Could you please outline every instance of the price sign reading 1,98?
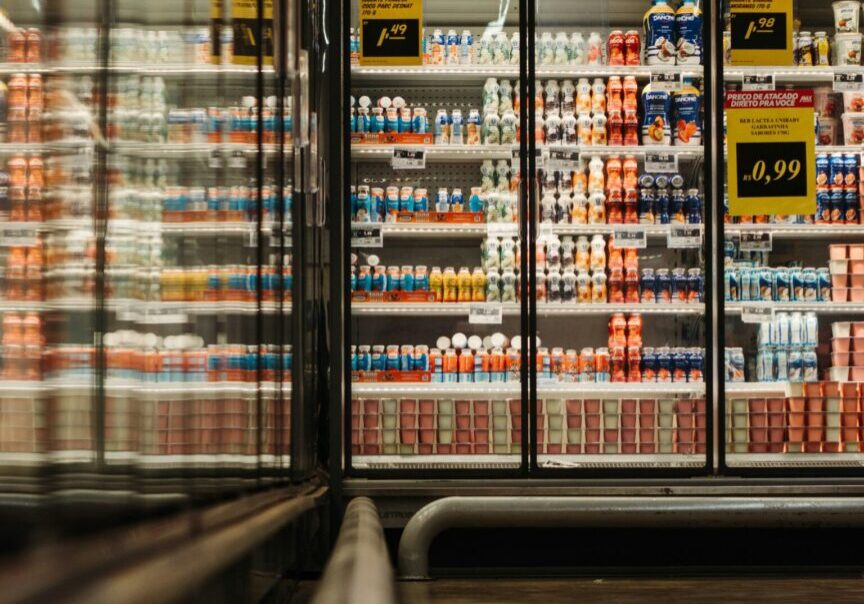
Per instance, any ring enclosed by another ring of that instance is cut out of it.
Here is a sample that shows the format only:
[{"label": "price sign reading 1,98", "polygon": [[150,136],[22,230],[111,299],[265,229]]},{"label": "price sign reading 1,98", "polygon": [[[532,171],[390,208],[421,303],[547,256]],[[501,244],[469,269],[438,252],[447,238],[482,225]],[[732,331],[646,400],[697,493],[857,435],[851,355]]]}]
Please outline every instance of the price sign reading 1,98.
[{"label": "price sign reading 1,98", "polygon": [[789,142],[785,143],[737,143],[738,194],[741,198],[754,197],[777,197],[788,196],[792,197],[805,196],[807,192],[808,179],[814,175],[807,175],[806,147],[804,143]]}]

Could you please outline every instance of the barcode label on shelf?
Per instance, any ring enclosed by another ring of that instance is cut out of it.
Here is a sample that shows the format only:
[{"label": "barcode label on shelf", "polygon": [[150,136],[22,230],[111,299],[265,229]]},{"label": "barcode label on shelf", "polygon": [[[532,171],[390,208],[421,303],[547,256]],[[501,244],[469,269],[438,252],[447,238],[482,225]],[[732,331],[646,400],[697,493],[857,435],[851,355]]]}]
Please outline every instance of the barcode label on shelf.
[{"label": "barcode label on shelf", "polygon": [[698,248],[701,246],[702,238],[702,232],[700,226],[696,225],[672,225],[670,228],[667,238],[667,247],[671,249]]},{"label": "barcode label on shelf", "polygon": [[680,88],[681,84],[679,74],[674,72],[663,72],[661,73],[650,73],[650,79],[651,89],[654,91],[659,91],[672,92]]},{"label": "barcode label on shelf", "polygon": [[391,164],[393,169],[425,169],[425,150],[419,149],[411,149],[394,147]]},{"label": "barcode label on shelf", "polygon": [[221,169],[223,166],[223,160],[221,151],[217,148],[210,152],[208,164],[209,168],[214,169]]},{"label": "barcode label on shelf", "polygon": [[245,153],[239,150],[232,152],[232,153],[228,161],[228,167],[235,169],[242,169],[247,167],[247,161]]},{"label": "barcode label on shelf", "polygon": [[745,323],[758,323],[771,322],[774,317],[774,307],[761,304],[742,304],[741,309],[741,320]]},{"label": "barcode label on shelf", "polygon": [[645,159],[645,172],[650,173],[678,173],[678,156],[671,153],[647,153]]},{"label": "barcode label on shelf", "polygon": [[490,237],[517,237],[519,225],[517,223],[507,222],[502,222],[500,223],[487,223],[487,235]]},{"label": "barcode label on shelf", "polygon": [[742,90],[747,91],[774,90],[775,88],[775,78],[774,74],[748,74],[743,76]]},{"label": "barcode label on shelf", "polygon": [[579,152],[574,150],[563,147],[549,147],[549,156],[546,162],[546,168],[550,171],[572,171],[581,169],[581,165],[579,156]]},{"label": "barcode label on shelf", "polygon": [[503,321],[503,305],[494,303],[472,303],[469,307],[469,324],[479,324],[500,325]]},{"label": "barcode label on shelf", "polygon": [[833,91],[838,92],[856,92],[864,90],[864,74],[860,73],[834,73]]},{"label": "barcode label on shelf", "polygon": [[647,237],[645,229],[629,229],[615,228],[613,231],[614,243],[615,247],[625,249],[643,249],[647,247]]},{"label": "barcode label on shelf", "polygon": [[766,252],[771,251],[773,242],[772,237],[772,233],[768,232],[745,232],[740,233],[740,240],[739,249],[742,251],[753,251]]},{"label": "barcode label on shelf", "polygon": [[351,225],[351,247],[378,248],[383,247],[383,226],[380,224],[371,224],[367,225]]},{"label": "barcode label on shelf", "polygon": [[[511,148],[511,160],[518,163],[521,156],[520,149],[520,145],[516,145]],[[542,156],[543,150],[540,148],[535,148],[535,157],[538,162],[542,161]]]}]

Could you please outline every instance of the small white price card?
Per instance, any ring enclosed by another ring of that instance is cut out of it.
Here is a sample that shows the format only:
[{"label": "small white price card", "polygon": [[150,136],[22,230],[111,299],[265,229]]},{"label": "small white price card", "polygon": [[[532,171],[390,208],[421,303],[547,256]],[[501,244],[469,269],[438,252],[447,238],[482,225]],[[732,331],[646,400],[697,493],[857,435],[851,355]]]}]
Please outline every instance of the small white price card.
[{"label": "small white price card", "polygon": [[776,88],[775,83],[775,78],[774,74],[747,74],[743,76],[742,90],[748,91],[773,90]]},{"label": "small white price card", "polygon": [[740,235],[740,242],[739,247],[741,251],[757,251],[764,252],[771,251],[773,243],[772,234],[768,232],[755,231],[751,232],[746,231],[742,231]]},{"label": "small white price card", "polygon": [[654,91],[658,91],[673,92],[681,87],[680,77],[678,73],[670,71],[671,72],[651,73],[650,78],[651,89]]},{"label": "small white price card", "polygon": [[498,325],[502,324],[503,318],[503,308],[502,304],[492,303],[471,303],[469,307],[469,324],[491,324]]},{"label": "small white price card", "polygon": [[636,229],[614,228],[613,233],[615,247],[625,249],[643,249],[647,247],[647,237],[645,229]]},{"label": "small white price card", "polygon": [[421,149],[402,148],[394,147],[392,160],[391,164],[393,169],[425,169],[425,150]]},{"label": "small white price card", "polygon": [[747,303],[741,305],[741,320],[745,323],[757,323],[772,322],[774,315],[774,310],[773,306],[762,304],[745,304]]},{"label": "small white price card", "polygon": [[359,248],[383,248],[383,226],[380,224],[352,224],[351,229],[351,246]]},{"label": "small white price card", "polygon": [[836,92],[858,92],[864,90],[864,74],[860,73],[834,73],[833,90]]},{"label": "small white price card", "polygon": [[645,172],[650,173],[678,173],[678,159],[677,155],[670,153],[647,153],[645,159]]},{"label": "small white price card", "polygon": [[699,225],[671,225],[667,237],[667,247],[671,249],[700,248],[702,241],[702,231]]}]

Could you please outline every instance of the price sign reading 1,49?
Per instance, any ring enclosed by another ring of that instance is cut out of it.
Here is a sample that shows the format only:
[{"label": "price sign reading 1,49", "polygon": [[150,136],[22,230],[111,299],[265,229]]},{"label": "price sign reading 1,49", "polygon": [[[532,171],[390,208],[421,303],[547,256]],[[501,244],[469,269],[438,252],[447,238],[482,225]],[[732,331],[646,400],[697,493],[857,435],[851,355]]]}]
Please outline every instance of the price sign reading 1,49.
[{"label": "price sign reading 1,49", "polygon": [[408,65],[421,63],[422,17],[422,0],[360,0],[360,38],[361,44],[360,63],[364,65]]}]

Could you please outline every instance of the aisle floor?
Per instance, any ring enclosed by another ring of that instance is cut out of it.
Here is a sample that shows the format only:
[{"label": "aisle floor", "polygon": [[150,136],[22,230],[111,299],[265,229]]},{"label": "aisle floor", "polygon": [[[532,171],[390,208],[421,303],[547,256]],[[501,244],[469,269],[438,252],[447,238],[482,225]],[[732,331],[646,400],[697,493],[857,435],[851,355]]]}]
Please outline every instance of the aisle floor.
[{"label": "aisle floor", "polygon": [[669,578],[617,578],[538,579],[442,579],[426,582],[403,582],[399,584],[401,604],[445,603],[451,604],[553,604],[558,602],[668,604],[675,602],[721,603],[740,602],[864,602],[864,578],[827,578],[795,577],[781,578],[774,576],[769,578],[749,577]]}]

